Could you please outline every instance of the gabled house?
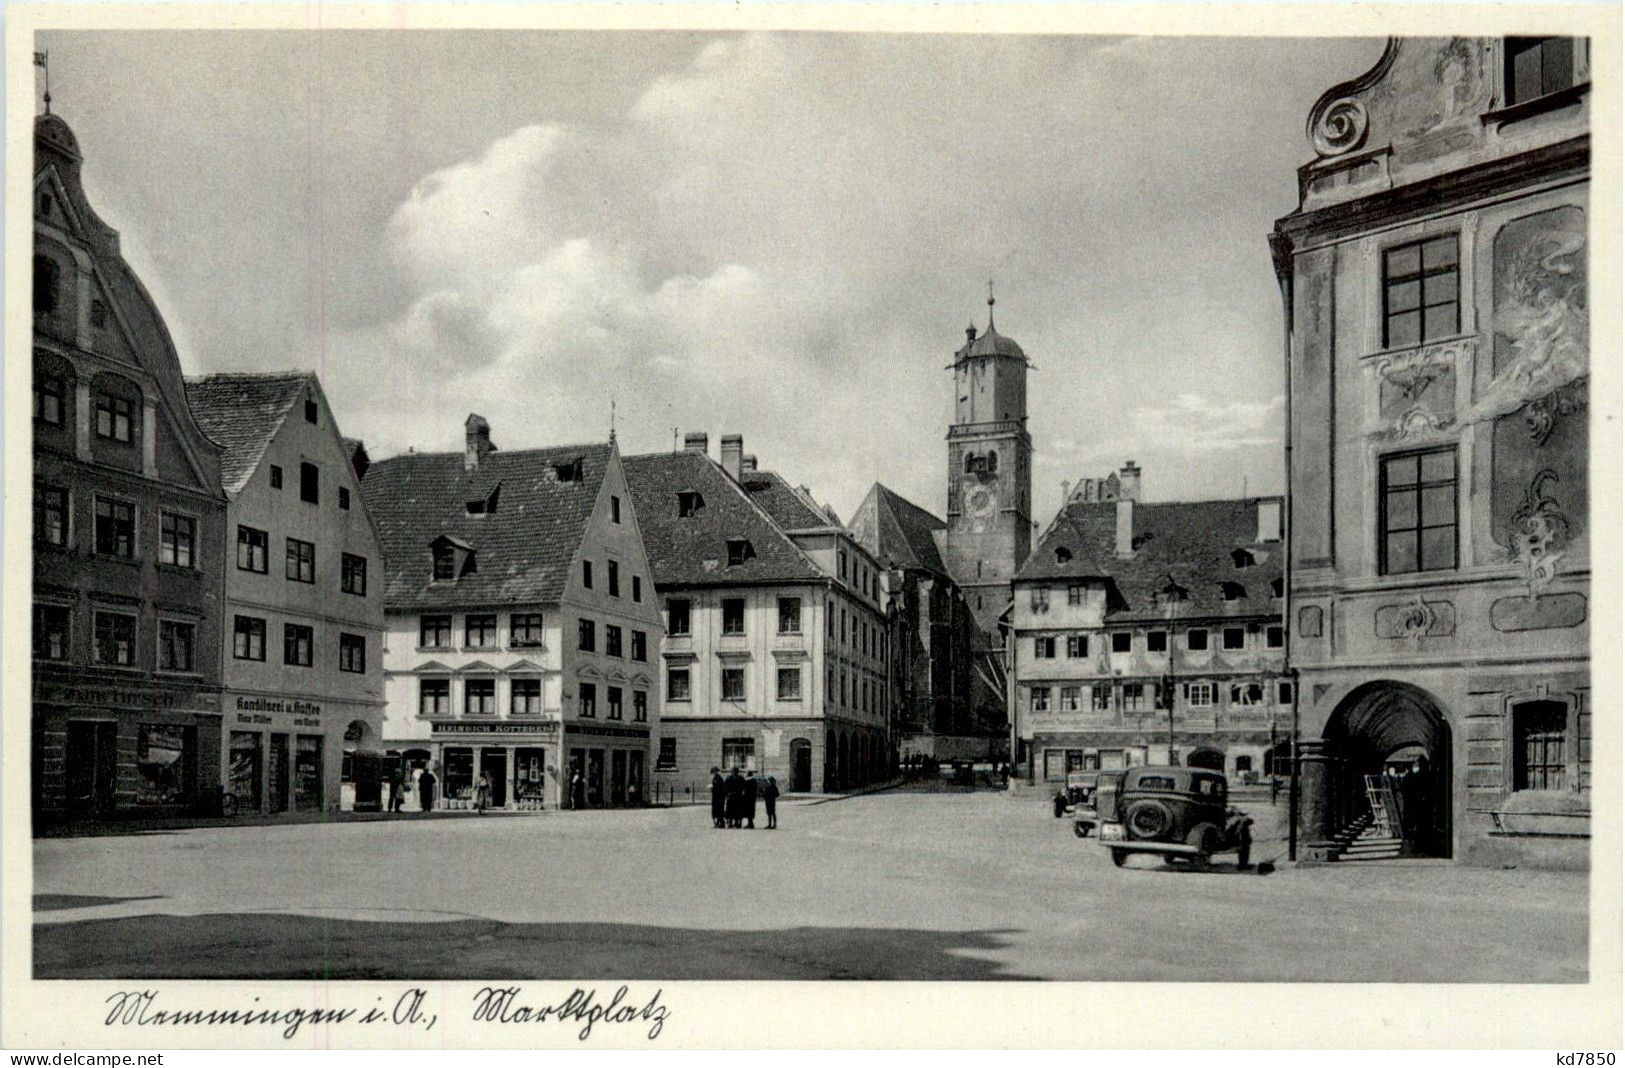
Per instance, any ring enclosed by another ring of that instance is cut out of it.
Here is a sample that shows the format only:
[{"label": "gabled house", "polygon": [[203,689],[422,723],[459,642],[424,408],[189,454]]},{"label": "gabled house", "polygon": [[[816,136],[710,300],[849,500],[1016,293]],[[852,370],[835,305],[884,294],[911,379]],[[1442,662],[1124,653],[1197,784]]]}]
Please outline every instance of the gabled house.
[{"label": "gabled house", "polygon": [[707,455],[707,434],[690,433],[681,452],[630,457],[626,464],[667,625],[662,651],[666,696],[657,771],[674,783],[704,783],[712,767],[740,767],[776,777],[783,790],[846,789],[884,777],[895,759],[889,729],[887,613],[879,566],[811,496],[745,458],[737,435],[724,438],[721,464]]},{"label": "gabled house", "polygon": [[1138,468],[1126,469],[1121,492],[1103,500],[1080,482],[1015,577],[1012,629],[1016,772],[1031,781],[1062,782],[1067,772],[1166,763],[1213,768],[1241,780],[1288,770],[1293,687],[1286,673],[1282,611],[1282,501],[1277,497],[1170,503],[1140,502]]},{"label": "gabled house", "polygon": [[367,772],[365,757],[380,755],[384,705],[382,557],[353,460],[355,449],[343,438],[315,373],[308,372],[218,374],[186,379],[187,398],[202,429],[223,447],[221,477],[228,504],[224,675],[225,780],[241,811],[268,813],[381,807],[381,779]]},{"label": "gabled house", "polygon": [[63,118],[48,113],[35,119],[32,288],[33,567],[32,572],[32,800],[36,821],[185,809],[221,784],[221,628],[226,500],[221,484],[221,450],[202,430],[188,406],[178,355],[157,306],[120,254],[119,234],[98,218],[84,194],[79,143]]},{"label": "gabled house", "polygon": [[615,442],[499,452],[484,418],[469,416],[463,452],[410,453],[371,462],[362,485],[377,524],[384,558],[386,744],[413,774],[432,767],[446,803],[464,805],[482,773],[489,778],[496,807],[527,808],[569,805],[572,773],[581,775],[585,805],[633,803],[647,794],[651,739],[662,714],[656,655],[663,630],[632,492]]}]

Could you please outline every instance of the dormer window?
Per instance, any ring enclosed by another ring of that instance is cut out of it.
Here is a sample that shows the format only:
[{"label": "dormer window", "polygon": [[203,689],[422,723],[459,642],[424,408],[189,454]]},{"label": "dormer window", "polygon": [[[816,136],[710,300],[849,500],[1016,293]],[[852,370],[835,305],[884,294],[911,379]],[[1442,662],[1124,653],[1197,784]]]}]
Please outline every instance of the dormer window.
[{"label": "dormer window", "polygon": [[1242,584],[1230,582],[1221,583],[1221,588],[1223,599],[1228,602],[1243,600],[1246,598],[1246,590]]},{"label": "dormer window", "polygon": [[497,505],[500,492],[500,484],[497,484],[487,496],[467,501],[465,505],[467,515],[481,515],[493,513],[497,510]]},{"label": "dormer window", "polygon": [[477,564],[473,547],[450,536],[442,536],[430,544],[433,566],[432,574],[434,581],[451,581],[477,572]]},{"label": "dormer window", "polygon": [[1188,599],[1188,590],[1177,583],[1170,577],[1157,593],[1157,603],[1161,606],[1170,606],[1182,603]]},{"label": "dormer window", "polygon": [[697,515],[706,507],[703,497],[698,491],[680,491],[678,495],[678,517],[683,518],[689,518]]},{"label": "dormer window", "polygon": [[553,464],[556,480],[562,483],[583,481],[583,464],[580,457],[570,461]]},{"label": "dormer window", "polygon": [[1283,579],[1277,578],[1271,582],[1271,596],[1276,599],[1280,599],[1283,594]]},{"label": "dormer window", "polygon": [[1247,550],[1238,548],[1231,553],[1231,557],[1235,568],[1240,569],[1250,568],[1255,565],[1256,560],[1253,554]]},{"label": "dormer window", "polygon": [[1567,37],[1511,37],[1505,41],[1505,90],[1507,107],[1554,94],[1579,83],[1575,39]]},{"label": "dormer window", "polygon": [[318,423],[318,407],[317,402],[313,399],[307,398],[304,403],[304,417],[306,422],[314,425]]},{"label": "dormer window", "polygon": [[740,566],[755,557],[754,547],[748,539],[727,539],[728,567]]},{"label": "dormer window", "polygon": [[35,313],[52,314],[57,310],[60,294],[60,267],[51,257],[42,255],[35,255],[33,259],[33,309]]},{"label": "dormer window", "polygon": [[1058,564],[1064,564],[1070,562],[1073,556],[1070,550],[1064,547],[1057,547],[1054,551],[1055,559]]}]

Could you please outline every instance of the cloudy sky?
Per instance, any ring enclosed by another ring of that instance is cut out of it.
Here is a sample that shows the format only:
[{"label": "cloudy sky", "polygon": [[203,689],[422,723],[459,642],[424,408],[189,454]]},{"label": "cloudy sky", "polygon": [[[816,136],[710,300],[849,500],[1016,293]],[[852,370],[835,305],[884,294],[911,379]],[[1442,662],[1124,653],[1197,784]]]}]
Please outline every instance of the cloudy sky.
[{"label": "cloudy sky", "polygon": [[970,321],[985,325],[988,278],[996,280],[998,329],[1019,341],[1038,368],[1030,381],[1036,516],[1042,524],[1060,501],[1060,483],[1140,462],[1148,499],[1208,497],[1280,489],[1280,307],[1264,235],[1294,204],[1307,110],[1323,89],[1370,67],[1382,41],[659,33],[77,33],[48,33],[55,106],[81,139],[88,193],[164,312],[188,371],[316,368],[346,432],[366,439],[373,454],[459,448],[466,414],[486,415],[499,448],[604,439],[614,397],[623,452],[669,450],[675,429],[743,433],[747,449],[848,516],[876,478],[941,513],[953,386],[945,367]]}]

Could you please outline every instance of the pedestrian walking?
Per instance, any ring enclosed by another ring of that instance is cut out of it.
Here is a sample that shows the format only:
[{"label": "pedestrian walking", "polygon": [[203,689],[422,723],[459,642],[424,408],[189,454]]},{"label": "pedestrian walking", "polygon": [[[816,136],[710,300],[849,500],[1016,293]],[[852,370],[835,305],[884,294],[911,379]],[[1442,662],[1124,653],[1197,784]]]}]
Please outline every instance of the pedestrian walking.
[{"label": "pedestrian walking", "polygon": [[776,816],[776,801],[780,793],[779,789],[773,776],[769,776],[766,781],[761,794],[765,810],[767,829],[776,829],[777,825]]},{"label": "pedestrian walking", "polygon": [[711,768],[711,815],[714,828],[720,829],[725,826],[726,812],[725,805],[727,793],[726,783],[718,768]]},{"label": "pedestrian walking", "polygon": [[393,813],[399,813],[402,809],[402,784],[398,775],[392,775],[389,781],[389,791],[388,812]]},{"label": "pedestrian walking", "polygon": [[488,773],[482,770],[475,788],[476,811],[482,815],[488,807],[491,791],[491,783]]},{"label": "pedestrian walking", "polygon": [[742,795],[741,804],[741,813],[749,829],[755,829],[755,821],[757,802],[759,794],[759,780],[753,772],[750,776],[745,777],[741,790]]},{"label": "pedestrian walking", "polygon": [[429,812],[434,809],[436,778],[430,769],[424,768],[418,780],[418,786],[420,809],[424,812]]}]

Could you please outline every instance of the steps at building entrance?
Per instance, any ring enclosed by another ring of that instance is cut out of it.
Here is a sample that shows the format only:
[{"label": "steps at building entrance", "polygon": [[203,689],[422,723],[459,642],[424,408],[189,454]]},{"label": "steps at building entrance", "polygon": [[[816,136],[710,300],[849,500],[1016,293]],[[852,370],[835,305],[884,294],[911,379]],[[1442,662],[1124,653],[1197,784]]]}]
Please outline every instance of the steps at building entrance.
[{"label": "steps at building entrance", "polygon": [[1404,855],[1404,840],[1376,827],[1369,815],[1354,824],[1338,836],[1338,848],[1330,859],[1337,861],[1352,861],[1394,859]]}]

